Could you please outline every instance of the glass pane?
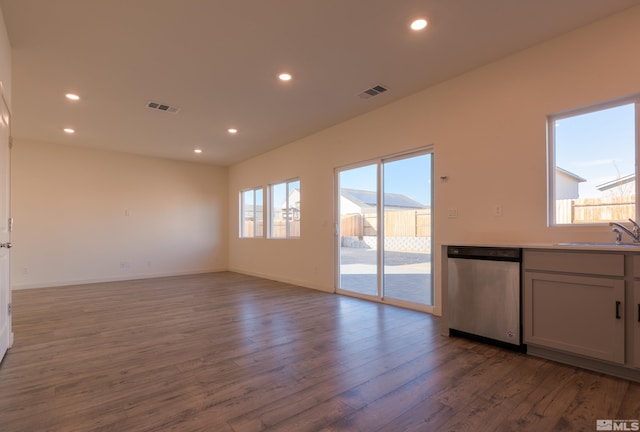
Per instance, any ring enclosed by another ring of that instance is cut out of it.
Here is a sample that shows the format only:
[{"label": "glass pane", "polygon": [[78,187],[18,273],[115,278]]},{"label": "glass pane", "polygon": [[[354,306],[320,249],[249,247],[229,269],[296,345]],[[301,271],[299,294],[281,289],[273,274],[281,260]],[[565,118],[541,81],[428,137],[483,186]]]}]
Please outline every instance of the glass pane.
[{"label": "glass pane", "polygon": [[271,186],[271,202],[270,237],[275,238],[286,238],[286,222],[285,218],[286,214],[286,204],[287,200],[286,191],[286,183],[279,183]]},{"label": "glass pane", "polygon": [[289,225],[289,237],[300,237],[300,223],[301,219],[300,206],[300,199],[301,195],[300,190],[300,180],[288,182],[288,190],[289,204],[287,221]]},{"label": "glass pane", "polygon": [[383,285],[383,296],[416,303],[432,305],[432,283],[431,226],[432,222],[431,203],[432,156],[429,154],[383,163],[383,188],[384,192],[383,213],[384,218]]},{"label": "glass pane", "polygon": [[254,213],[255,227],[254,235],[257,237],[263,237],[264,233],[263,214],[263,188],[255,189],[255,209]]},{"label": "glass pane", "polygon": [[560,224],[604,223],[614,221],[626,221],[630,218],[635,219],[635,162],[636,158],[635,103],[554,120],[552,126],[554,130],[555,164],[555,196],[556,212],[555,223]]},{"label": "glass pane", "polygon": [[254,201],[253,190],[241,192],[241,231],[240,233],[241,237],[253,237],[254,229]]},{"label": "glass pane", "polygon": [[377,193],[377,167],[375,164],[339,172],[340,198],[339,202],[340,218],[340,254],[339,258],[340,266],[339,287],[344,290],[375,296],[378,296],[377,281],[377,210],[378,206]]}]

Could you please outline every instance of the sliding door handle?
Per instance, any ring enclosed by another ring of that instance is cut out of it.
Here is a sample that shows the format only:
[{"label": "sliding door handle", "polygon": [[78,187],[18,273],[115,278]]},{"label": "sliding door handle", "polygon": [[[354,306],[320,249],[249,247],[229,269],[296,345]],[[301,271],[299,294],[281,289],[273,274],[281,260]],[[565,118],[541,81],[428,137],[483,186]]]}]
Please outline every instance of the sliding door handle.
[{"label": "sliding door handle", "polygon": [[620,301],[616,301],[616,319],[621,319],[620,310],[621,303]]}]

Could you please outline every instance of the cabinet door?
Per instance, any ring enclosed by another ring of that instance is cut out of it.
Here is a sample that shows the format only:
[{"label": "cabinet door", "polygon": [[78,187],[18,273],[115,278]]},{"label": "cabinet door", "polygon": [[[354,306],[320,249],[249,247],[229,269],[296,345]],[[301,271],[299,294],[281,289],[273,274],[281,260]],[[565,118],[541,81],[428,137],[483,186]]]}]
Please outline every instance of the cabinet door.
[{"label": "cabinet door", "polygon": [[530,272],[526,272],[524,292],[524,331],[525,343],[547,347],[572,353],[622,364],[625,362],[625,353],[624,280]]},{"label": "cabinet door", "polygon": [[631,329],[633,337],[633,343],[634,351],[633,364],[635,368],[640,368],[640,282],[636,281],[634,284],[634,296],[632,317],[631,322],[632,322]]}]

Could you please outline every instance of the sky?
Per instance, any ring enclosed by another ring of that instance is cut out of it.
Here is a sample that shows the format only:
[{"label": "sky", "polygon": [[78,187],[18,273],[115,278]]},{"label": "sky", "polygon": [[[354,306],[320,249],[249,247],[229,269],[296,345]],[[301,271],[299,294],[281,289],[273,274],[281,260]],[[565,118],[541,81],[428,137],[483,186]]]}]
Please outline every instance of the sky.
[{"label": "sky", "polygon": [[[427,206],[431,204],[432,179],[431,170],[432,172],[431,153],[384,163],[384,193],[396,193],[404,195]],[[373,164],[357,168],[346,170],[340,172],[340,187],[344,188],[377,191],[377,165]]]}]

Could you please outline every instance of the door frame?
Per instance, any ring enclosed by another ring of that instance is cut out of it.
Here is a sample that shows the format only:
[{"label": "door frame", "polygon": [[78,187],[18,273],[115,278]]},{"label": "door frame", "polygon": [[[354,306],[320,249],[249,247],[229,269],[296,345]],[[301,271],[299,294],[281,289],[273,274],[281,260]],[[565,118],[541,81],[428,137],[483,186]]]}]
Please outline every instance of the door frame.
[{"label": "door frame", "polygon": [[[5,189],[0,192],[0,197],[6,204],[6,215],[0,215],[4,220],[0,221],[0,226],[6,227],[6,238],[0,239],[0,242],[11,242],[11,204],[10,193],[11,149],[12,145],[11,130],[11,112],[4,96],[4,90],[2,85],[0,85],[0,114],[6,113],[6,118],[0,118],[0,122],[6,123],[6,142],[0,138],[0,145],[6,145],[6,161],[2,161],[6,168],[6,182]],[[12,303],[12,299],[10,271],[10,262],[11,254],[9,248],[2,248],[3,252],[6,253],[6,264],[1,264],[6,266],[6,277],[0,273],[0,290],[6,290],[5,296],[7,304],[0,304],[0,313],[7,316],[6,340],[7,350],[12,347],[13,343],[12,314],[9,307]],[[6,354],[6,352],[0,352],[0,363]]]},{"label": "door frame", "polygon": [[[425,312],[433,314],[436,309],[435,280],[434,282],[435,254],[440,251],[435,250],[433,237],[434,231],[434,159],[435,155],[433,144],[406,151],[383,156],[337,167],[334,168],[334,270],[334,293],[401,307]],[[431,155],[431,230],[431,287],[432,305],[421,304],[392,298],[385,297],[383,290],[384,268],[384,248],[381,243],[384,239],[384,214],[384,203],[378,203],[377,210],[377,219],[378,247],[376,252],[377,256],[377,296],[368,295],[350,291],[340,288],[340,279],[341,275],[340,266],[340,187],[339,174],[343,171],[376,164],[377,169],[377,181],[378,195],[383,191],[383,163],[390,162],[427,154]]]}]

